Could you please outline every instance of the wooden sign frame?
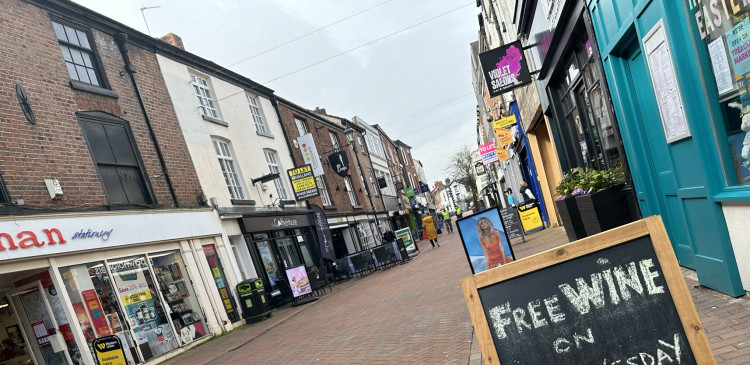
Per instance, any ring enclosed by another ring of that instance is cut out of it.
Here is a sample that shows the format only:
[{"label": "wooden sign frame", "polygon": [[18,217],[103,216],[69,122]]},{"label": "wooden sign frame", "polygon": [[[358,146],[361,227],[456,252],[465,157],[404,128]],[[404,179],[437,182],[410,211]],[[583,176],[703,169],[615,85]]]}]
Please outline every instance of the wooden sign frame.
[{"label": "wooden sign frame", "polygon": [[684,331],[697,364],[716,364],[709,343],[684,279],[663,223],[659,216],[653,216],[589,237],[489,270],[462,279],[461,284],[485,364],[500,364],[488,321],[479,294],[479,290],[520,276],[534,272],[643,237],[650,237],[651,243],[662,271]]}]

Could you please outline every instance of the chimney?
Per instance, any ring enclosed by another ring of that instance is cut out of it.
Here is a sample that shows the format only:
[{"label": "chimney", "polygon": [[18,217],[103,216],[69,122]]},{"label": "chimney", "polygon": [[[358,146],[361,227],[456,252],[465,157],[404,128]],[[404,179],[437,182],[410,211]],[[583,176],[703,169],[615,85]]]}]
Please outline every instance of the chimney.
[{"label": "chimney", "polygon": [[316,107],[314,111],[314,112],[318,114],[327,115],[326,110],[327,109]]},{"label": "chimney", "polygon": [[173,33],[169,33],[159,38],[162,40],[170,44],[183,50],[185,50],[185,48],[182,39],[177,35]]}]

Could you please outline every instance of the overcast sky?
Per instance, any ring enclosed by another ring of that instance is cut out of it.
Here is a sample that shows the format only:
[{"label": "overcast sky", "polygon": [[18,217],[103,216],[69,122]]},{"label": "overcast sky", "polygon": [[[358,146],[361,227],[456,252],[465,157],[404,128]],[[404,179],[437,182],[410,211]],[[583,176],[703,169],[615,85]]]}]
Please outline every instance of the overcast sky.
[{"label": "overcast sky", "polygon": [[[391,138],[401,140],[412,147],[413,156],[423,162],[429,183],[446,178],[447,158],[463,144],[475,147],[476,100],[472,93],[469,44],[477,39],[477,9],[473,0],[227,0],[223,1],[175,0],[73,0],[78,3],[137,30],[148,33],[141,11],[142,7],[161,6],[144,12],[151,35],[157,37],[172,32],[182,37],[187,50],[246,76],[275,90],[276,94],[309,109],[322,106],[330,114],[350,118],[356,115],[371,124],[380,124]],[[270,82],[276,78],[455,9],[460,8],[453,12],[320,64]],[[237,63],[285,42],[362,11],[372,9],[304,38],[241,63]]]}]

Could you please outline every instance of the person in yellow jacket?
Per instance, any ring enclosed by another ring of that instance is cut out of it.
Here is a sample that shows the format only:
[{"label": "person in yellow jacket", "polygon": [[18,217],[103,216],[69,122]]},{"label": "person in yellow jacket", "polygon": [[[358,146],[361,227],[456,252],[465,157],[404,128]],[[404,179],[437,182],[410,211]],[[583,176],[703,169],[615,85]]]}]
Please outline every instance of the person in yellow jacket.
[{"label": "person in yellow jacket", "polygon": [[438,248],[440,246],[438,242],[438,237],[434,222],[432,217],[428,215],[425,215],[422,220],[422,227],[433,248],[435,247],[436,243]]},{"label": "person in yellow jacket", "polygon": [[451,218],[447,208],[442,211],[442,214],[444,218],[444,224],[448,233],[449,234],[453,232],[453,230]]}]

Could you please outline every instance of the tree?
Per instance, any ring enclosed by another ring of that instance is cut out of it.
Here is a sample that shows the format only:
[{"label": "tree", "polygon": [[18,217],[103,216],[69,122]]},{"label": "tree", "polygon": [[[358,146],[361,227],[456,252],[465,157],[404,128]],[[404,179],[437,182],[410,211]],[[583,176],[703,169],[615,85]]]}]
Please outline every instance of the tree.
[{"label": "tree", "polygon": [[468,146],[465,145],[449,157],[449,164],[446,170],[453,182],[461,184],[471,193],[472,201],[475,201],[478,195],[478,190],[476,184],[475,169],[471,151]]}]

